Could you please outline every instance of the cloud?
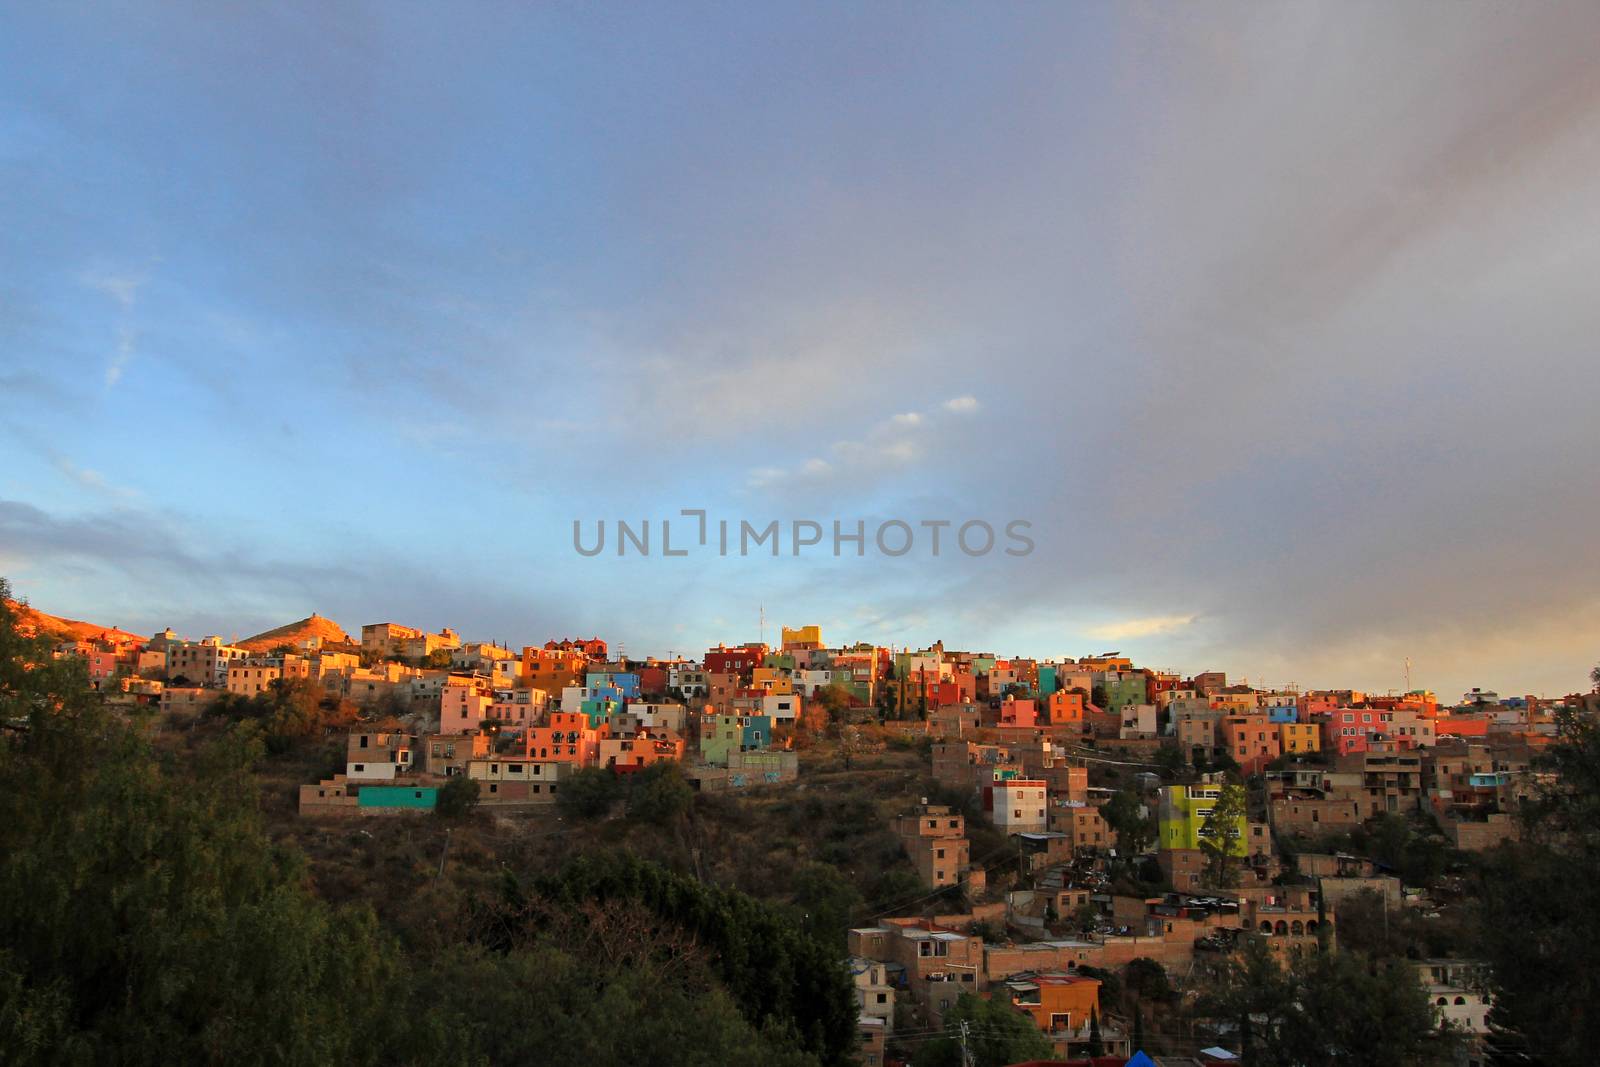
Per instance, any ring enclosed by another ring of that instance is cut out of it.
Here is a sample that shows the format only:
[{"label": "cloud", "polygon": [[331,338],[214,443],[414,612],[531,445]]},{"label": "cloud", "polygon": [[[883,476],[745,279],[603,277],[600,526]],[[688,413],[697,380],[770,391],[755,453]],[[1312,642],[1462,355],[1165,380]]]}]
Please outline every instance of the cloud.
[{"label": "cloud", "polygon": [[117,341],[113,353],[104,370],[104,388],[109,391],[119,384],[127,367],[135,355],[137,337],[129,318],[137,306],[140,290],[148,280],[141,274],[119,273],[91,270],[84,273],[81,278],[82,283],[92,290],[110,297],[119,307],[120,321],[116,330]]},{"label": "cloud", "polygon": [[143,274],[113,273],[92,270],[85,273],[82,277],[83,284],[91,289],[108,296],[118,303],[123,311],[131,311],[136,305],[140,288],[146,283],[147,279]]},{"label": "cloud", "polygon": [[316,612],[344,621],[348,632],[376,618],[403,618],[439,625],[453,624],[470,636],[511,642],[557,631],[570,618],[591,626],[556,590],[532,588],[500,592],[473,586],[463,570],[449,576],[372,547],[353,554],[325,552],[314,558],[284,557],[243,539],[207,532],[185,517],[130,506],[63,515],[15,500],[0,499],[0,572],[8,575],[18,596],[31,594],[34,605],[43,610],[150,633],[168,624],[187,634],[243,635]]},{"label": "cloud", "polygon": [[58,471],[74,484],[93,492],[127,501],[139,499],[139,491],[126,487],[113,485],[98,471],[77,466],[67,457],[52,449],[46,449],[52,463]]},{"label": "cloud", "polygon": [[1087,627],[1082,632],[1086,635],[1099,640],[1116,641],[1143,638],[1174,633],[1190,626],[1196,621],[1197,615],[1185,615],[1154,616],[1124,620]]},{"label": "cloud", "polygon": [[980,405],[974,397],[965,396],[949,400],[929,410],[897,413],[873,425],[864,436],[834,441],[829,447],[830,460],[814,456],[795,468],[763,466],[752,469],[746,480],[747,487],[754,489],[785,488],[811,488],[843,484],[862,485],[871,480],[911,466],[927,457],[936,444],[942,420],[976,411]]},{"label": "cloud", "polygon": [[118,344],[112,359],[105,370],[104,383],[107,390],[111,389],[119,383],[125,369],[135,354],[135,335],[130,328],[123,326],[118,329]]}]

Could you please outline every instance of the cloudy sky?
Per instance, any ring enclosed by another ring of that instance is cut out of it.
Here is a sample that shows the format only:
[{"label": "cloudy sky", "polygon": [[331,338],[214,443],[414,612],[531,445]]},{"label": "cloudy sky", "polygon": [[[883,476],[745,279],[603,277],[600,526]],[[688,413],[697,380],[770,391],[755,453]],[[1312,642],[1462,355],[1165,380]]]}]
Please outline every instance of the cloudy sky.
[{"label": "cloudy sky", "polygon": [[[598,632],[636,654],[692,651],[784,624],[823,623],[828,637],[1060,656],[1118,648],[1153,666],[1223,669],[1256,682],[1399,688],[1408,656],[1416,685],[1559,694],[1581,687],[1600,650],[1600,5],[1412,3],[1258,5],[526,5],[284,4],[250,13],[210,4],[24,5],[9,12],[0,48],[0,568],[41,609],[130,628],[244,634],[318,610],[347,626],[392,618],[514,644]],[[684,507],[744,520],[1027,519],[1038,548],[1028,557],[583,558],[572,550],[572,521],[676,517]]]}]

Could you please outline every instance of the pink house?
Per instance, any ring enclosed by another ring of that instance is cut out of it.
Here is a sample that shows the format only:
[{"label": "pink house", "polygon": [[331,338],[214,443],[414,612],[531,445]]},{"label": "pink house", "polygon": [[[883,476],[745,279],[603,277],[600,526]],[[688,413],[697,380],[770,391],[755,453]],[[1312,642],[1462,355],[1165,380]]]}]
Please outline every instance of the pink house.
[{"label": "pink house", "polygon": [[1372,709],[1343,707],[1327,712],[1322,719],[1323,733],[1323,751],[1343,755],[1368,751],[1372,735],[1383,731],[1380,713]]},{"label": "pink house", "polygon": [[999,715],[999,725],[1003,727],[1016,727],[1031,728],[1036,725],[1038,717],[1036,703],[1033,699],[1022,699],[1009,698],[1002,703]]},{"label": "pink house", "polygon": [[485,718],[489,717],[496,695],[487,680],[464,676],[451,676],[441,692],[441,734],[452,735],[476,732]]}]

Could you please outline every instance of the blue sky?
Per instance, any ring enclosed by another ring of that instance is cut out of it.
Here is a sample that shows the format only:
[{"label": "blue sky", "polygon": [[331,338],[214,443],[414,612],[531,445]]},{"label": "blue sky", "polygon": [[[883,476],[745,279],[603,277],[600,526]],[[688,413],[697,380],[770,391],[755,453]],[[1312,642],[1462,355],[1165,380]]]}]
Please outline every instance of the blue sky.
[{"label": "blue sky", "polygon": [[[0,56],[0,567],[42,609],[135,629],[244,634],[319,610],[349,627],[391,618],[516,644],[581,631],[652,654],[755,638],[759,606],[775,625],[821,622],[830,636],[1067,656],[1118,647],[1157,667],[1221,668],[1256,681],[1397,688],[1408,655],[1419,684],[1557,693],[1579,687],[1600,653],[1600,431],[1593,278],[1600,277],[1600,80],[1592,68],[1600,8],[1422,4],[877,6],[283,5],[250,13],[207,5],[33,5],[11,13]],[[584,560],[571,550],[571,520],[665,518],[691,506],[734,519],[1030,519],[1039,548],[1026,558]]]}]

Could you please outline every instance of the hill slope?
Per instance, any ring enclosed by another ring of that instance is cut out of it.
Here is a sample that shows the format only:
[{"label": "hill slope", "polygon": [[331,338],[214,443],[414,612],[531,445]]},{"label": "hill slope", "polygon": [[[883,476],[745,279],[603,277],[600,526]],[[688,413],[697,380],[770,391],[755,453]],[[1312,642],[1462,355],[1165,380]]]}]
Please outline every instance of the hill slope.
[{"label": "hill slope", "polygon": [[49,615],[20,602],[10,601],[10,606],[16,614],[20,629],[63,639],[83,640],[101,638],[146,640],[148,635],[137,634],[94,623]]},{"label": "hill slope", "polygon": [[319,637],[325,643],[355,644],[354,640],[331,620],[314,613],[309,617],[277,627],[237,642],[237,646],[253,652],[264,652],[281,645],[297,645],[309,637]]}]

